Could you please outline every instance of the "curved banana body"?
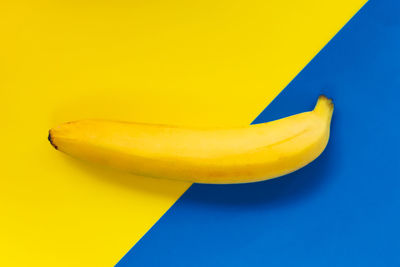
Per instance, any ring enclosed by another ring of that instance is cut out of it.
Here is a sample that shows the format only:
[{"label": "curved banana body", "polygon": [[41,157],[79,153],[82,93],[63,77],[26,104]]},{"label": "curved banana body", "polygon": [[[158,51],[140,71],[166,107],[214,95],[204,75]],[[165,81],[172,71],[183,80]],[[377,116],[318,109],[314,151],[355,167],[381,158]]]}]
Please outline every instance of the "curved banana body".
[{"label": "curved banana body", "polygon": [[50,130],[49,140],[56,149],[78,158],[126,170],[139,175],[182,180],[199,183],[213,183],[217,184],[254,182],[277,177],[290,173],[308,164],[320,155],[328,143],[333,106],[332,101],[324,96],[320,96],[314,110],[266,123],[235,128],[220,128],[214,129],[186,128],[158,125],[98,120],[85,120],[66,123],[58,126]]}]

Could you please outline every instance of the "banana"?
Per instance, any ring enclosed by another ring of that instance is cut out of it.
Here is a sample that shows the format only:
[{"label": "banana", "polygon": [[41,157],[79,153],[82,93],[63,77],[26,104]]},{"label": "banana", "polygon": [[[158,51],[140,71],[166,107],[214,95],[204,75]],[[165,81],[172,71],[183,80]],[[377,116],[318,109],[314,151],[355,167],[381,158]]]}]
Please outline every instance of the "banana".
[{"label": "banana", "polygon": [[221,184],[254,182],[278,177],[292,172],[308,164],[320,155],[328,143],[333,106],[332,101],[324,96],[320,96],[314,109],[310,111],[266,123],[234,128],[218,128],[214,129],[200,128],[185,128],[161,125],[100,120],[84,120],[65,123],[49,130],[49,140],[54,147],[59,150],[75,157],[129,171],[135,174],[153,177],[182,180],[199,183]]}]

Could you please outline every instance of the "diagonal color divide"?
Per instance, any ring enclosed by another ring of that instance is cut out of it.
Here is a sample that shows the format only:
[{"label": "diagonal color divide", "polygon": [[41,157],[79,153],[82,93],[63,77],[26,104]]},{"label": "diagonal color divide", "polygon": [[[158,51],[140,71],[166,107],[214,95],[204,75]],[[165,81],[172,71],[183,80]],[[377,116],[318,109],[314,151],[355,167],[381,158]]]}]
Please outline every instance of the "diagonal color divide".
[{"label": "diagonal color divide", "polygon": [[116,266],[268,266],[272,267],[293,266],[384,266],[393,267],[400,266],[400,214],[400,160],[398,153],[400,146],[398,135],[400,68],[400,2],[393,0],[369,1],[365,6],[302,71],[253,123],[260,123],[312,109],[317,95],[324,93],[334,98],[335,105],[330,142],[326,150],[315,162],[296,172],[281,178],[253,184],[233,185],[193,185]]},{"label": "diagonal color divide", "polygon": [[184,3],[180,1],[153,1],[142,3],[135,1],[3,1],[0,5],[0,94],[2,101],[0,113],[2,124],[1,139],[3,167],[1,193],[1,249],[0,266],[109,266],[116,263],[150,228],[185,191],[190,184],[136,177],[81,163],[64,156],[51,148],[46,139],[48,129],[60,122],[91,117],[186,125],[230,125],[249,124],[360,8],[365,0],[314,1],[310,0],[272,1],[208,1]]}]

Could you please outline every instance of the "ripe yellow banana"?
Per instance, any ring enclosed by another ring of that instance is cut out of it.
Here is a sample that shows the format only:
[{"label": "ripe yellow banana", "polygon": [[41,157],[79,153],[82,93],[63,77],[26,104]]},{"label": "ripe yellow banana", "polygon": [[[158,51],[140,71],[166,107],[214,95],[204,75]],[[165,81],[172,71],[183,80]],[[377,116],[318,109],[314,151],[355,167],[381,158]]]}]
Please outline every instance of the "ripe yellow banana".
[{"label": "ripe yellow banana", "polygon": [[320,155],[326,146],[329,138],[331,117],[333,112],[333,102],[324,96],[320,96],[313,111],[302,113],[271,122],[243,127],[231,128],[204,129],[200,128],[183,128],[171,126],[99,120],[85,120],[65,123],[50,130],[49,137],[50,142],[56,149],[76,157],[126,170],[136,174],[154,177],[183,180],[200,183],[213,183],[217,184],[232,183],[244,183],[264,180],[288,174],[308,164]]}]

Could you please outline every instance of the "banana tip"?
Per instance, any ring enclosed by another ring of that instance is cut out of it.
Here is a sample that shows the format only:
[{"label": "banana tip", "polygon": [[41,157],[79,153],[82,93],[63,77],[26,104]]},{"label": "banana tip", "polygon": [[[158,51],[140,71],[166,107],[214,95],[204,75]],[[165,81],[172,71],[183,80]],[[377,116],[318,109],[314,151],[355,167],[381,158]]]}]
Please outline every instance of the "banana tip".
[{"label": "banana tip", "polygon": [[51,133],[51,130],[49,130],[48,139],[51,145],[57,150],[58,148],[54,143]]}]

